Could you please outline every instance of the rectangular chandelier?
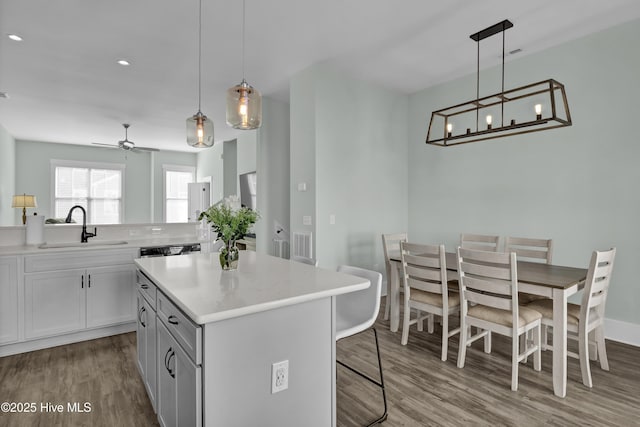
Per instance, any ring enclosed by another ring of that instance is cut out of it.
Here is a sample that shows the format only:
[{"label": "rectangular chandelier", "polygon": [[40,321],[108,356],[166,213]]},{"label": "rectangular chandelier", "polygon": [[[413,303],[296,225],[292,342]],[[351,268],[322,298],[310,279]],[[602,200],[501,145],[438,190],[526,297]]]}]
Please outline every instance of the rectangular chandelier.
[{"label": "rectangular chandelier", "polygon": [[[514,25],[506,20],[470,36],[474,40],[478,43],[478,54],[477,89],[476,99],[432,112],[426,140],[427,144],[439,146],[450,146],[490,139],[563,127],[572,125],[571,118],[564,85],[553,79],[549,79],[508,90],[504,90],[504,31]],[[479,98],[479,41],[500,32],[503,33],[502,92]]]}]

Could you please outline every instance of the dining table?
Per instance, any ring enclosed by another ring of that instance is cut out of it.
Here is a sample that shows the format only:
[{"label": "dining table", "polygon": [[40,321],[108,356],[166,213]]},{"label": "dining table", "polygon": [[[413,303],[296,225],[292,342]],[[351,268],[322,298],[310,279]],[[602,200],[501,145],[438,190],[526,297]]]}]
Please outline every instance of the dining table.
[{"label": "dining table", "polygon": [[[567,301],[570,296],[578,292],[584,285],[587,275],[588,269],[534,262],[517,261],[518,291],[549,298],[553,300],[553,347],[552,373],[554,394],[562,398],[566,397],[567,368]],[[397,332],[399,327],[400,312],[399,283],[399,271],[401,267],[400,253],[390,255],[391,268],[390,289],[391,295],[387,302],[390,303],[390,328],[392,332]],[[446,252],[446,264],[449,280],[458,279],[457,266],[457,253]]]}]

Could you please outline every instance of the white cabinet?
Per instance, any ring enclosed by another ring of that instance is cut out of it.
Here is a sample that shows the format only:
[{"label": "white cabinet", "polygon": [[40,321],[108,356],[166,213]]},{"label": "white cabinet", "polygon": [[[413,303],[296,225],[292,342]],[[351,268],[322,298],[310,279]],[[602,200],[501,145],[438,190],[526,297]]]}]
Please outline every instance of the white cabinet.
[{"label": "white cabinet", "polygon": [[67,270],[54,272],[27,274],[24,279],[25,289],[25,338],[29,339],[54,335],[62,333],[77,331],[85,327],[85,297],[84,270]]},{"label": "white cabinet", "polygon": [[138,367],[141,373],[152,407],[156,410],[157,371],[156,356],[156,314],[151,305],[145,299],[141,293],[137,293],[137,359]]},{"label": "white cabinet", "polygon": [[18,258],[14,256],[0,257],[0,344],[6,344],[14,342],[18,340],[18,317],[19,313],[18,308],[18,279],[17,275],[18,267]]},{"label": "white cabinet", "polygon": [[202,408],[201,367],[195,365],[176,341],[162,322],[158,320],[157,327],[158,393],[157,398],[158,419],[161,426],[166,427],[181,426],[179,427],[202,426]]},{"label": "white cabinet", "polygon": [[44,338],[69,333],[121,324],[135,321],[135,269],[132,262],[136,252],[131,250],[93,251],[31,255],[25,256],[24,293],[24,339]]},{"label": "white cabinet", "polygon": [[117,324],[134,320],[135,298],[135,289],[134,285],[135,275],[135,269],[132,265],[101,267],[86,270],[87,285],[86,290],[86,309],[87,319],[86,326],[90,328]]}]

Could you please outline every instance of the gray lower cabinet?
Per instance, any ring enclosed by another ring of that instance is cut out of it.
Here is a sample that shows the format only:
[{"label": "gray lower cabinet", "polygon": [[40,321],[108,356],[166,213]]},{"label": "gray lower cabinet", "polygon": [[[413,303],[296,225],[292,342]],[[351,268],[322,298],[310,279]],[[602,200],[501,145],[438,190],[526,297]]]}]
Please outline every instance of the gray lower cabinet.
[{"label": "gray lower cabinet", "polygon": [[202,396],[201,379],[201,367],[194,364],[188,355],[177,342],[162,321],[158,320],[157,325],[157,352],[158,378],[157,410],[159,423],[164,427],[171,427],[176,426],[185,427],[202,425],[202,413],[201,400]]},{"label": "gray lower cabinet", "polygon": [[146,389],[154,411],[157,411],[156,394],[157,394],[156,331],[156,314],[154,308],[145,299],[142,294],[138,292],[137,297],[137,363]]}]

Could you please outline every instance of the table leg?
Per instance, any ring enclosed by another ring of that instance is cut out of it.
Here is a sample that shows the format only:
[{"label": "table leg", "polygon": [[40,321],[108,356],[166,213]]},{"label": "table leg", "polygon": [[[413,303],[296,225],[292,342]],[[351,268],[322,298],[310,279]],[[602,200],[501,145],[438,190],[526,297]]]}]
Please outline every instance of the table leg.
[{"label": "table leg", "polygon": [[553,365],[552,369],[554,392],[556,396],[564,398],[566,395],[567,370],[567,294],[564,289],[553,289]]},{"label": "table leg", "polygon": [[397,332],[399,328],[399,316],[400,318],[399,307],[400,303],[399,296],[399,284],[398,263],[394,261],[391,264],[391,293],[390,302],[391,306],[390,313],[390,330],[393,332]]}]

